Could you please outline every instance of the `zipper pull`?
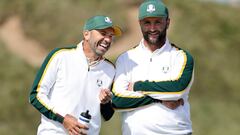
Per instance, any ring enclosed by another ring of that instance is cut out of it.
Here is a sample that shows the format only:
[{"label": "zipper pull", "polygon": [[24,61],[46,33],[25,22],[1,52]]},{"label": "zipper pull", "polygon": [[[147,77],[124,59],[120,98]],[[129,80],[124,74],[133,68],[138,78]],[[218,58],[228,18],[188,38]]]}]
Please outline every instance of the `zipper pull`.
[{"label": "zipper pull", "polygon": [[150,62],[152,62],[152,58],[150,58]]}]

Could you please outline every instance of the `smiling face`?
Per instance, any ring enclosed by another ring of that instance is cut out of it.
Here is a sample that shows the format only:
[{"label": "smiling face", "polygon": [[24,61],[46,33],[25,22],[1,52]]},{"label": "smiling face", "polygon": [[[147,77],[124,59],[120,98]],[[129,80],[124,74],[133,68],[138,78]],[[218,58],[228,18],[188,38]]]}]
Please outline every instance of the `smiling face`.
[{"label": "smiling face", "polygon": [[111,28],[107,28],[105,29],[97,30],[85,31],[84,33],[84,37],[85,39],[88,43],[88,49],[89,53],[90,53],[96,56],[102,56],[107,52],[111,45],[114,35],[114,30]]},{"label": "smiling face", "polygon": [[166,37],[167,29],[169,25],[170,21],[168,18],[164,17],[161,18],[157,17],[147,17],[149,18],[145,18],[141,20],[140,19],[141,32],[142,30],[143,37],[145,41],[149,46],[153,45],[158,47],[159,48],[165,43]]}]

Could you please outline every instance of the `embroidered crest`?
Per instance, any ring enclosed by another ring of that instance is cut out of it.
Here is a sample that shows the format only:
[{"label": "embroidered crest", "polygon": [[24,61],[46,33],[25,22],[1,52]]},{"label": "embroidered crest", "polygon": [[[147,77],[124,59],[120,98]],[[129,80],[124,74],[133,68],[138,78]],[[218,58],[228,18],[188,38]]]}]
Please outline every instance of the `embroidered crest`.
[{"label": "embroidered crest", "polygon": [[156,10],[154,5],[153,4],[149,4],[147,8],[147,12],[151,13],[155,11]]},{"label": "embroidered crest", "polygon": [[102,80],[98,79],[97,80],[97,86],[100,87],[101,87],[103,83]]},{"label": "embroidered crest", "polygon": [[111,19],[109,17],[105,17],[105,22],[108,23],[112,23]]},{"label": "embroidered crest", "polygon": [[168,73],[170,68],[168,67],[170,66],[163,66],[162,69],[163,74],[164,73]]}]

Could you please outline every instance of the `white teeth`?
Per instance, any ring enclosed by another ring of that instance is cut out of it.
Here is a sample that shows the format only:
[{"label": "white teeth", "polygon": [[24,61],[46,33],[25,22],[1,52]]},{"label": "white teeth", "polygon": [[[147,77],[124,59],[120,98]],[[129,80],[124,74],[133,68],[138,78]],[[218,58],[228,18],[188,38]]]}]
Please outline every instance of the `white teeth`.
[{"label": "white teeth", "polygon": [[157,35],[159,33],[150,33],[150,35]]},{"label": "white teeth", "polygon": [[105,44],[101,44],[99,45],[105,48],[108,46]]}]

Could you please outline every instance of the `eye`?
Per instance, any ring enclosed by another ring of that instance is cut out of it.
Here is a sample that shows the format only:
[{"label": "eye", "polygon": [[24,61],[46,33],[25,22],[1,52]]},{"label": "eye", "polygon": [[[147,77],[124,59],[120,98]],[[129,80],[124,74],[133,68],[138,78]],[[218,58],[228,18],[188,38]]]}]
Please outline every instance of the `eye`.
[{"label": "eye", "polygon": [[113,39],[114,35],[113,33],[109,33],[105,31],[100,32],[100,34],[105,38],[109,38]]},{"label": "eye", "polygon": [[144,21],[143,24],[146,25],[150,25],[150,21]]},{"label": "eye", "polygon": [[109,34],[109,38],[113,38],[115,36],[113,34]]},{"label": "eye", "polygon": [[100,33],[102,36],[106,36],[106,32],[102,31],[100,31]]},{"label": "eye", "polygon": [[156,23],[161,23],[162,21],[161,20],[157,20],[157,21],[154,22]]},{"label": "eye", "polygon": [[158,25],[162,24],[164,22],[162,21],[155,21],[155,24]]},{"label": "eye", "polygon": [[158,20],[157,19],[155,23],[158,24],[162,24],[166,22],[166,18],[162,18]]}]

